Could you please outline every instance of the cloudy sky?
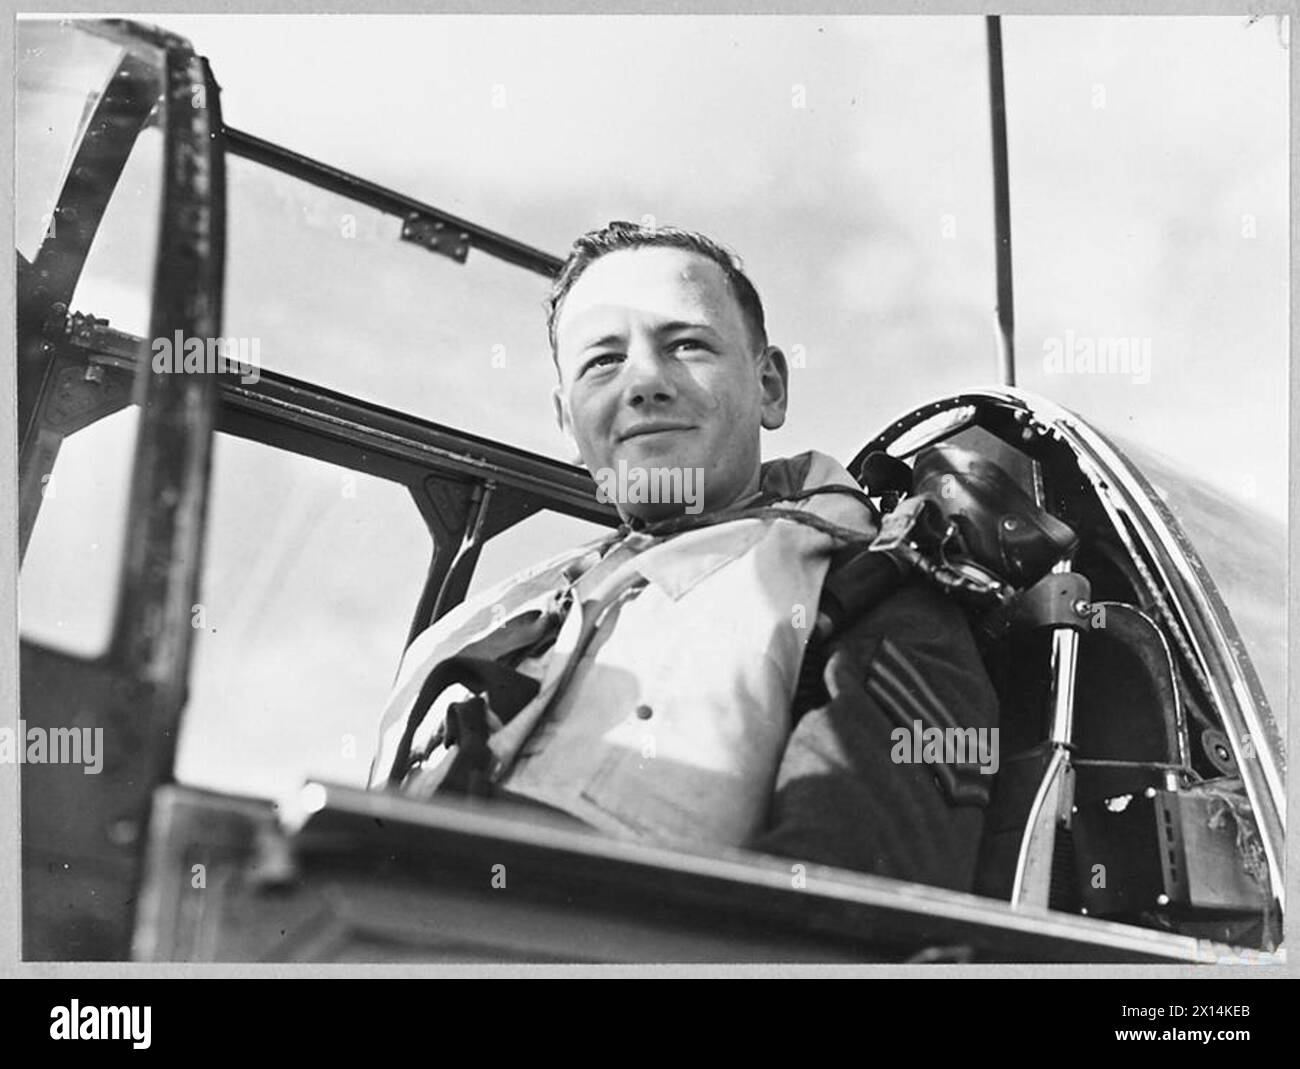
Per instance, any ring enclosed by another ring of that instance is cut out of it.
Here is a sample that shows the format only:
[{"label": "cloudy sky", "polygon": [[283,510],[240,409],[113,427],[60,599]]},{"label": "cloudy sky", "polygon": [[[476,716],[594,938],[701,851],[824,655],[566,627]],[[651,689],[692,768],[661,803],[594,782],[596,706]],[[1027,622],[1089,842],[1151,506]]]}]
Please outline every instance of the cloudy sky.
[{"label": "cloudy sky", "polygon": [[[997,381],[985,29],[981,18],[150,17],[189,38],[214,64],[226,122],[558,254],[583,230],[620,217],[703,229],[740,253],[767,304],[770,335],[793,359],[790,421],[764,441],[767,457],[817,448],[844,460],[904,408],[939,394]],[[1221,492],[1283,517],[1286,505],[1288,56],[1272,18],[1007,18],[1004,22],[1020,384],[1167,456]],[[193,779],[269,794],[308,766],[358,781],[428,554],[423,528],[401,492],[378,484],[345,485],[337,471],[224,440],[219,446],[206,586],[213,593],[181,764]],[[231,162],[226,334],[259,339],[264,364],[394,407],[567,460],[573,458],[550,418],[551,375],[541,313],[545,281],[474,252],[464,267],[397,241],[398,224],[238,160]],[[144,334],[157,148],[144,140],[77,295],[77,305]],[[75,94],[49,92],[20,35],[19,173],[19,243],[48,205],[72,135],[46,113],[76,118]],[[1124,374],[1059,373],[1046,354],[1108,338],[1132,338],[1150,365]],[[36,577],[24,582],[25,627],[74,647],[96,639]],[[574,541],[573,527],[523,532],[484,562],[489,576]],[[78,446],[94,456],[129,438],[127,413]],[[285,664],[320,665],[309,680],[283,684]],[[77,499],[111,494],[104,474],[75,489]],[[90,561],[116,552],[110,523]]]}]

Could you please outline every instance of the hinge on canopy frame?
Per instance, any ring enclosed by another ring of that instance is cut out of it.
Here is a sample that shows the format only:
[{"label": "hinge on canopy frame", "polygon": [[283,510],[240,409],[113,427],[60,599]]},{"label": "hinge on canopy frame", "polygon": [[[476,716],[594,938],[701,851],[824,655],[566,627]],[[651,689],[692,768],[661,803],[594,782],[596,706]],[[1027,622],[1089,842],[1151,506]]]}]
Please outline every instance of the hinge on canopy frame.
[{"label": "hinge on canopy frame", "polygon": [[466,261],[470,245],[469,233],[433,216],[418,212],[411,212],[404,217],[401,235],[402,240],[414,243],[461,263]]}]

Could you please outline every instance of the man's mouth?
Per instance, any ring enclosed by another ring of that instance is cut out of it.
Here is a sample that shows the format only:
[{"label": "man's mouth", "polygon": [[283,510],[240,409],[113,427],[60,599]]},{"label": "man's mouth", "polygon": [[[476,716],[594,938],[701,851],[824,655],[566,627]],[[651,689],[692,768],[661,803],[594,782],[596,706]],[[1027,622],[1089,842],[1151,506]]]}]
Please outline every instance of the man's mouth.
[{"label": "man's mouth", "polygon": [[618,441],[625,442],[631,439],[674,432],[691,430],[695,429],[692,425],[662,421],[653,421],[636,425],[620,434]]}]

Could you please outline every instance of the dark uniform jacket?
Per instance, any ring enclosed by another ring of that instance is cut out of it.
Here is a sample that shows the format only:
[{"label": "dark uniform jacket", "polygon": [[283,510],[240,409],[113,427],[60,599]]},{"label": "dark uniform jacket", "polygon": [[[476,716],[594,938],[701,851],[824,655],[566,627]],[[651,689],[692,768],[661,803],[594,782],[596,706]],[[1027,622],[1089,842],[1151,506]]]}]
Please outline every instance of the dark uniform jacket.
[{"label": "dark uniform jacket", "polygon": [[[821,653],[809,652],[794,710],[797,719],[780,764],[767,827],[751,847],[806,862],[827,864],[958,890],[971,890],[992,774],[895,759],[901,756],[916,759],[916,726],[984,729],[986,743],[995,746],[999,706],[962,609],[915,578],[847,626]],[[896,729],[906,729],[908,740],[904,745]]]}]

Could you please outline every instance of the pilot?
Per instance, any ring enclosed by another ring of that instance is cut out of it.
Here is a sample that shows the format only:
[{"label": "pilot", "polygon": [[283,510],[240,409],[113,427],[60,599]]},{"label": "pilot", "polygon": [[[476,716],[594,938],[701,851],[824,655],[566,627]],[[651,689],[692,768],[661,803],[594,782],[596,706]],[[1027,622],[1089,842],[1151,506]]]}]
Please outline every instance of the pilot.
[{"label": "pilot", "polygon": [[411,643],[382,720],[370,786],[420,797],[456,794],[507,800],[607,834],[694,850],[739,847],[961,890],[971,889],[992,776],[966,762],[955,769],[909,741],[937,731],[997,733],[997,703],[962,610],[919,580],[906,580],[828,629],[827,577],[846,548],[866,545],[878,531],[878,514],[844,467],[820,451],[761,461],[760,433],[783,425],[790,394],[786,358],[767,338],[761,299],[733,254],[698,232],[614,222],[577,239],[548,300],[548,329],[556,372],[554,416],[622,521],[617,531],[512,577],[449,612]]}]

